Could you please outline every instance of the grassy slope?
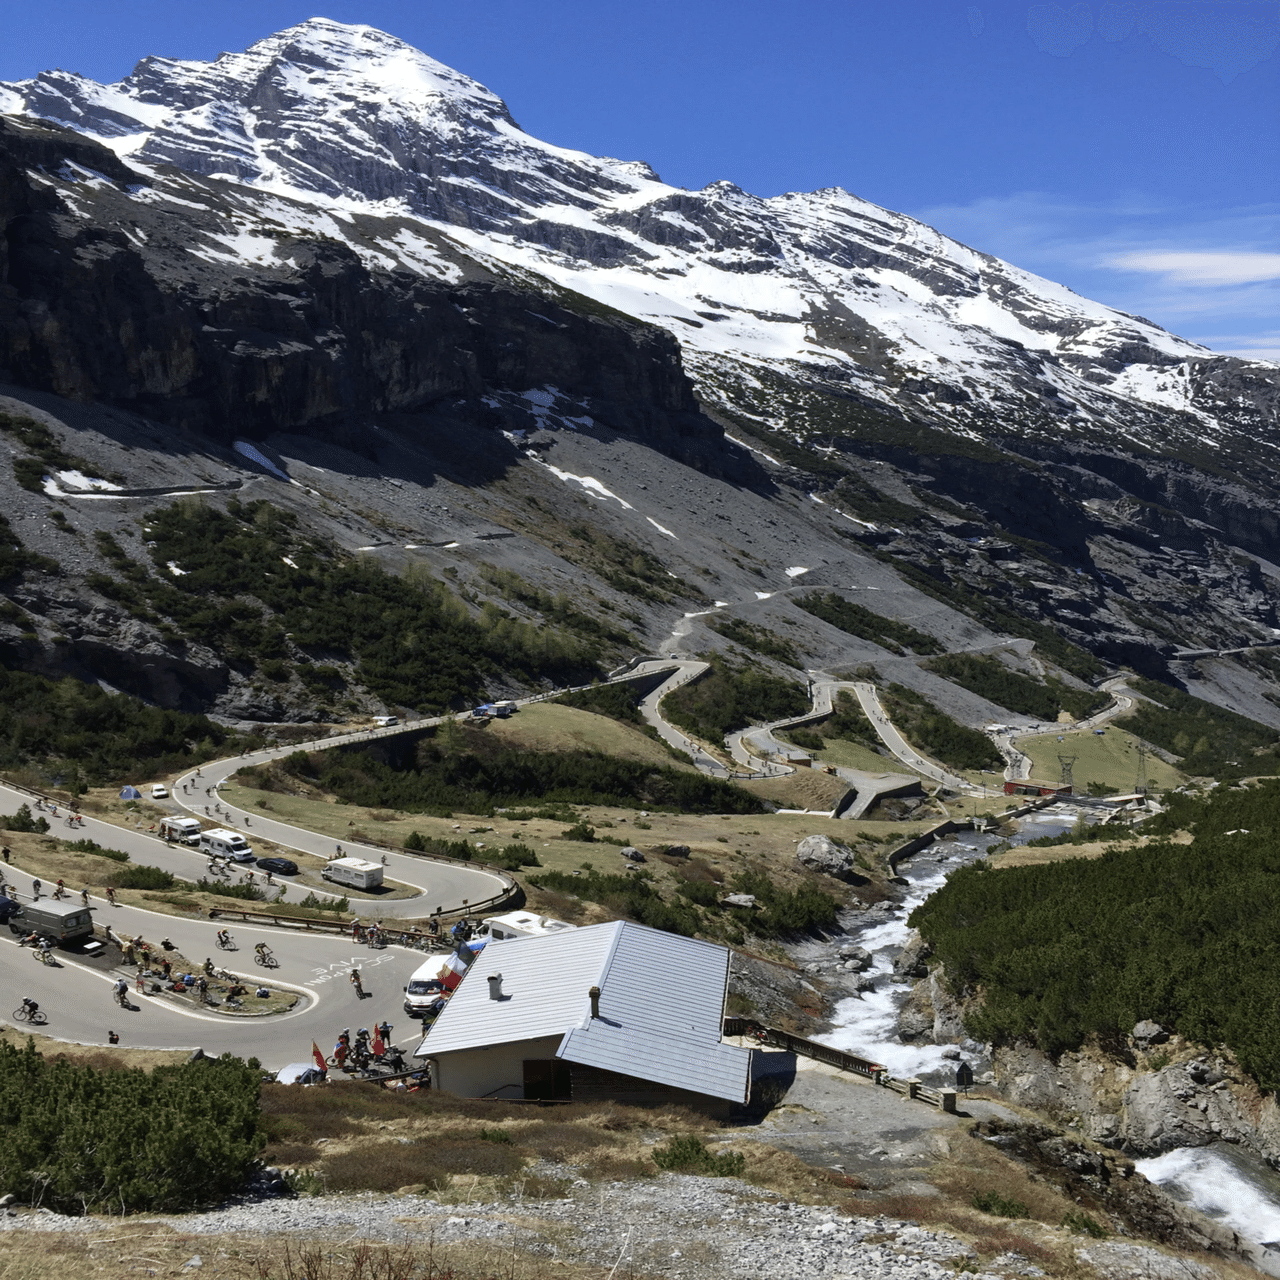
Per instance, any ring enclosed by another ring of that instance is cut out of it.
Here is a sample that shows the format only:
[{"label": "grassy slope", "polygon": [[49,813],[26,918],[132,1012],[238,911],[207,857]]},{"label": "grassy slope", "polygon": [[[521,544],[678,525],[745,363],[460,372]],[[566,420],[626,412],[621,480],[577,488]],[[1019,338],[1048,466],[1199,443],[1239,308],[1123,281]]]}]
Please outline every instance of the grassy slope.
[{"label": "grassy slope", "polygon": [[616,757],[662,767],[673,767],[694,773],[693,766],[680,761],[661,743],[648,736],[640,729],[603,715],[545,701],[524,707],[509,719],[494,721],[486,731],[509,746],[535,751],[562,751],[585,750],[599,751]]},{"label": "grassy slope", "polygon": [[[1061,775],[1057,754],[1076,755],[1073,772],[1076,789],[1083,792],[1092,780],[1114,787],[1123,794],[1131,791],[1135,785],[1137,765],[1136,737],[1114,724],[1106,727],[1101,736],[1088,731],[1021,739],[1018,747],[1033,760],[1033,777],[1054,781]],[[1184,779],[1176,769],[1148,750],[1146,766],[1149,785],[1162,789],[1178,786]]]}]

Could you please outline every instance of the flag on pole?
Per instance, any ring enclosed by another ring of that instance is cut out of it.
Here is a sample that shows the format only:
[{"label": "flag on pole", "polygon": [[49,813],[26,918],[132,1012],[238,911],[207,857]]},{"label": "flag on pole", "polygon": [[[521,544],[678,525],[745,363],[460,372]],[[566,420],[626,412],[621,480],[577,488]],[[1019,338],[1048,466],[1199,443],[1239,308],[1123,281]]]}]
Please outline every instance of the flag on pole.
[{"label": "flag on pole", "polygon": [[446,990],[450,992],[456,988],[467,971],[468,964],[455,954],[449,957],[441,970],[440,977]]},{"label": "flag on pole", "polygon": [[326,1071],[326,1064],[324,1056],[317,1044],[313,1041],[312,1048],[313,1057],[320,1071]]},{"label": "flag on pole", "polygon": [[371,1048],[372,1052],[375,1057],[381,1057],[385,1052],[385,1046],[379,1029],[375,1027]]}]

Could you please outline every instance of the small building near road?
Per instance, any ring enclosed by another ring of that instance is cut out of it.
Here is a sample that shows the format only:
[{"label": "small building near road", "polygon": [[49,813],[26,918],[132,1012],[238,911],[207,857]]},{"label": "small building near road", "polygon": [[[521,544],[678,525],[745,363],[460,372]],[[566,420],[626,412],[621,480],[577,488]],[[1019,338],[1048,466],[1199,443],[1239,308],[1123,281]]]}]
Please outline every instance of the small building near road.
[{"label": "small building near road", "polygon": [[1072,786],[1038,781],[1028,779],[1020,780],[1005,780],[1003,786],[1004,794],[1011,795],[1053,796],[1058,795],[1068,796],[1072,794],[1073,790]]},{"label": "small building near road", "polygon": [[522,939],[518,944],[490,945],[481,952],[415,1054],[433,1061],[436,1086],[461,1096],[540,1100],[613,1101],[639,1105],[675,1103],[722,1115],[749,1098],[752,1051],[723,1043],[722,1031],[730,958],[727,948],[626,922],[613,922]]}]

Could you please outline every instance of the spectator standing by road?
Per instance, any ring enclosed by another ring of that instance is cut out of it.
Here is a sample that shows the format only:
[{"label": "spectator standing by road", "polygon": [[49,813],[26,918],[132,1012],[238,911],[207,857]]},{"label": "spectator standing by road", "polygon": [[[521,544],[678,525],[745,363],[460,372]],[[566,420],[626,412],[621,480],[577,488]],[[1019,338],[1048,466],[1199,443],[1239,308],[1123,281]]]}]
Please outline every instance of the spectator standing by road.
[{"label": "spectator standing by road", "polygon": [[33,899],[39,899],[42,884],[41,880],[37,878],[32,881]]}]

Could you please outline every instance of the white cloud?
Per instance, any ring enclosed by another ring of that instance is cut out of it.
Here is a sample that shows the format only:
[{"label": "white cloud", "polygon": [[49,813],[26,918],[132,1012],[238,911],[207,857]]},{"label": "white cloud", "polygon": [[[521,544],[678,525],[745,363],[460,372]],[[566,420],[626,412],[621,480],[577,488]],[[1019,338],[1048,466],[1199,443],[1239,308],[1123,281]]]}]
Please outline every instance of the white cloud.
[{"label": "white cloud", "polygon": [[1103,265],[1120,269],[1162,274],[1171,282],[1211,286],[1244,284],[1280,278],[1280,253],[1231,251],[1187,251],[1143,250],[1114,255],[1103,259]]},{"label": "white cloud", "polygon": [[1215,351],[1248,359],[1272,361],[1280,363],[1280,330],[1273,330],[1269,332],[1240,335],[1219,335],[1202,338],[1201,341]]}]

